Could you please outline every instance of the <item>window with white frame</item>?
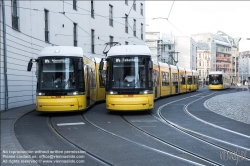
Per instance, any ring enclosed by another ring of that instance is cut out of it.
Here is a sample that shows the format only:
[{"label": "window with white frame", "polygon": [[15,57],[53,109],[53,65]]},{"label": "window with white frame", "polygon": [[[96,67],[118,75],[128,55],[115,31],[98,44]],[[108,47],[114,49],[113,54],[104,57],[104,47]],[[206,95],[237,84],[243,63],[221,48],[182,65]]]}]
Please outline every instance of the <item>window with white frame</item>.
[{"label": "window with white frame", "polygon": [[77,24],[75,23],[73,23],[73,41],[75,48],[77,45]]},{"label": "window with white frame", "polygon": [[17,0],[13,0],[11,1],[12,3],[12,28],[17,29],[15,30],[19,30],[19,23],[18,25],[19,22],[18,11],[17,7],[18,9],[18,4]]},{"label": "window with white frame", "polygon": [[125,33],[128,33],[128,16],[129,15],[125,14]]},{"label": "window with white frame", "polygon": [[143,24],[141,22],[141,40],[143,40]]},{"label": "window with white frame", "polygon": [[95,53],[95,49],[94,46],[95,46],[94,41],[95,34],[95,30],[91,29],[91,53],[95,54],[93,53]]},{"label": "window with white frame", "polygon": [[76,10],[77,10],[77,0],[73,0],[73,9]]},{"label": "window with white frame", "polygon": [[44,11],[45,17],[45,42],[49,42],[49,22],[48,17],[49,11],[45,9]]},{"label": "window with white frame", "polygon": [[94,4],[93,0],[91,0],[91,17],[94,18]]},{"label": "window with white frame", "polygon": [[141,2],[141,14],[143,17],[143,4]]},{"label": "window with white frame", "polygon": [[136,20],[134,19],[133,30],[133,34],[136,38]]},{"label": "window with white frame", "polygon": [[136,0],[133,0],[133,8],[135,12],[136,10]]},{"label": "window with white frame", "polygon": [[113,26],[113,6],[111,5],[109,5],[109,25],[112,26]]}]

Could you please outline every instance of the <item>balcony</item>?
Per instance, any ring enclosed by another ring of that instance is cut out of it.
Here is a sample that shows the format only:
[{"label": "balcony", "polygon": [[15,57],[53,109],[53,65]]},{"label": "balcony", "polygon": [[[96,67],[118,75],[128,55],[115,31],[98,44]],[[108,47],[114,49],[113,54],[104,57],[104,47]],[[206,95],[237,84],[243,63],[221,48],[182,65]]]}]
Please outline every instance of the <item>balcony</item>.
[{"label": "balcony", "polygon": [[12,13],[12,28],[13,28],[17,30],[19,30],[18,25],[18,21],[19,17],[17,15],[13,15]]}]

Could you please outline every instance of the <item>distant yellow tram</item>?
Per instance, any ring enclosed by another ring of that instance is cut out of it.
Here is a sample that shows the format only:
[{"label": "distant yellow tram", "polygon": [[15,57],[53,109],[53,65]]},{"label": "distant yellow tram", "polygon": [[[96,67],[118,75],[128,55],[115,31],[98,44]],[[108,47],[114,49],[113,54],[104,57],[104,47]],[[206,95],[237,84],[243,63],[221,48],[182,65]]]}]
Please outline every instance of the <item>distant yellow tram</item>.
[{"label": "distant yellow tram", "polygon": [[226,74],[220,71],[211,71],[208,76],[209,78],[209,83],[208,88],[211,90],[217,90],[230,88],[230,79],[229,75]]},{"label": "distant yellow tram", "polygon": [[37,85],[36,106],[36,110],[40,112],[54,112],[77,111],[81,111],[92,105],[99,100],[104,100],[105,89],[104,87],[105,79],[103,82],[104,77],[101,76],[98,71],[100,59],[96,58],[92,58],[88,56],[84,55],[82,48],[78,47],[62,46],[54,46],[52,47],[46,47],[42,49],[37,59],[33,60],[31,59],[28,65],[28,71],[31,71],[32,65],[32,61],[37,62]]}]

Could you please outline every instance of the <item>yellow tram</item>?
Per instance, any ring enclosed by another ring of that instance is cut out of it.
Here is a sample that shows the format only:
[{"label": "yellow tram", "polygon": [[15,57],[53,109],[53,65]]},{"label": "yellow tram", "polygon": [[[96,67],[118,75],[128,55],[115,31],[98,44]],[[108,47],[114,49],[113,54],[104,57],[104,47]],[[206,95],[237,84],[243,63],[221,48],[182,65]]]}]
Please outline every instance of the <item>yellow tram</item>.
[{"label": "yellow tram", "polygon": [[211,90],[217,90],[230,88],[230,79],[229,75],[226,74],[221,71],[211,71],[208,76],[209,78],[209,83],[208,88]]},{"label": "yellow tram", "polygon": [[105,90],[104,86],[103,75],[99,74],[99,67],[100,59],[96,58],[92,58],[88,56],[84,56],[83,50],[79,47],[61,46],[53,46],[51,47],[46,47],[42,49],[37,59],[31,59],[28,65],[27,71],[31,71],[32,65],[32,61],[38,62],[36,67],[37,82],[36,110],[40,112],[54,112],[75,111],[79,111],[83,110],[92,105],[97,101],[104,100]]},{"label": "yellow tram", "polygon": [[[106,109],[110,111],[138,111],[149,110],[154,107],[154,99],[167,96],[172,95],[194,91],[198,89],[198,72],[188,69],[182,68],[177,66],[169,65],[165,63],[157,62],[153,62],[151,59],[151,53],[148,47],[144,45],[125,45],[121,46],[117,46],[113,47],[108,51],[106,59],[105,59],[107,67],[106,80]],[[102,61],[100,65],[101,67],[103,62]],[[102,70],[102,67],[99,68]]]}]

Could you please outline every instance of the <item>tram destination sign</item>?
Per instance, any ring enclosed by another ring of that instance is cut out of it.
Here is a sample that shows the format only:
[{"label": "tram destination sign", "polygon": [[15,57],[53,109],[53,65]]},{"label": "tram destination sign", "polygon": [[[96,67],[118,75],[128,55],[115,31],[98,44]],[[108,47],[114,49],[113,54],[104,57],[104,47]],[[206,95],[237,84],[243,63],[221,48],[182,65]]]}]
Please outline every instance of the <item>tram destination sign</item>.
[{"label": "tram destination sign", "polygon": [[44,63],[66,63],[69,61],[66,59],[44,59]]},{"label": "tram destination sign", "polygon": [[116,63],[120,63],[133,62],[140,62],[143,60],[140,58],[115,58],[114,61]]}]

